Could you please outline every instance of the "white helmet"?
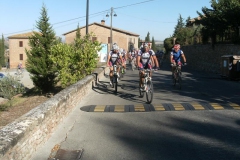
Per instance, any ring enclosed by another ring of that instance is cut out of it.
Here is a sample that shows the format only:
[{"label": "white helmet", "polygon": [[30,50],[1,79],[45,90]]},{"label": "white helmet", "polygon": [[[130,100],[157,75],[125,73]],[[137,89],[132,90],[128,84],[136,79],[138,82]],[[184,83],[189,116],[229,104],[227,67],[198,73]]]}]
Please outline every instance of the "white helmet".
[{"label": "white helmet", "polygon": [[121,49],[120,47],[119,52],[122,53],[123,51],[122,47]]},{"label": "white helmet", "polygon": [[118,50],[119,48],[115,42],[112,46],[113,51],[114,50]]}]

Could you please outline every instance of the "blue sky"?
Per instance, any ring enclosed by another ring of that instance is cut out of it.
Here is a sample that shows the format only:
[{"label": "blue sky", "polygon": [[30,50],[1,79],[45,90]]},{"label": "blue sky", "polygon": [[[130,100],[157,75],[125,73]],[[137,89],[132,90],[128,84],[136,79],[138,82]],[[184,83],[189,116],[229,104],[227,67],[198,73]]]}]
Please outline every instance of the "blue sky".
[{"label": "blue sky", "polygon": [[[117,16],[112,18],[112,26],[121,29],[139,34],[141,39],[144,39],[149,31],[150,37],[162,41],[172,35],[180,14],[185,21],[189,17],[194,18],[198,16],[197,11],[202,12],[202,7],[206,6],[207,8],[211,8],[210,0],[166,0],[89,0],[89,19],[88,23],[99,22],[104,19],[106,21],[105,24],[110,26],[111,18],[106,16],[107,12],[109,15],[112,6]],[[79,22],[79,26],[86,26],[86,4],[87,0],[12,0],[0,0],[0,4],[1,8],[0,13],[0,33],[4,35],[5,38],[12,35],[28,32],[35,30],[36,22],[39,21],[42,6],[44,2],[47,9],[50,21],[57,36],[61,36],[67,32],[76,29]]]}]

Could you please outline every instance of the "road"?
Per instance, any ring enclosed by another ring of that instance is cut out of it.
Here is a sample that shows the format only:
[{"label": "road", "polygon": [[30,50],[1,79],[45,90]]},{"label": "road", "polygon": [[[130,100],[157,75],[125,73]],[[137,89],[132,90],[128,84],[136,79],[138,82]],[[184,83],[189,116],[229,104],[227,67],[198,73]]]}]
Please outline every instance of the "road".
[{"label": "road", "polygon": [[[29,72],[26,72],[28,71],[24,69],[23,76],[23,77],[19,79],[19,83],[20,81],[26,88],[30,89],[34,87],[32,80],[31,81]],[[12,76],[16,76],[16,69],[10,69],[6,71],[5,67],[4,69],[1,70],[0,73],[2,73],[6,75],[8,75],[8,74]],[[4,102],[4,98],[0,97],[0,104],[3,100]]]},{"label": "road", "polygon": [[100,80],[99,85],[94,88],[74,109],[69,115],[58,127],[47,142],[37,150],[36,154],[34,154],[32,160],[47,159],[50,155],[54,156],[53,147],[60,146],[59,153],[63,154],[67,157],[74,156],[81,152],[81,160],[121,160],[119,159],[133,160],[186,159],[202,159],[206,160],[219,159],[240,159],[240,101],[240,85],[239,81],[230,81],[223,79],[218,75],[207,74],[189,70],[187,66],[183,68],[183,86],[181,90],[172,86],[170,69],[168,65],[164,65],[161,70],[153,73],[154,91],[154,98],[151,105],[147,104],[145,98],[140,98],[138,91],[138,71],[127,70],[125,77],[119,83],[119,92],[114,94],[113,89],[108,86],[109,81],[107,76]]}]

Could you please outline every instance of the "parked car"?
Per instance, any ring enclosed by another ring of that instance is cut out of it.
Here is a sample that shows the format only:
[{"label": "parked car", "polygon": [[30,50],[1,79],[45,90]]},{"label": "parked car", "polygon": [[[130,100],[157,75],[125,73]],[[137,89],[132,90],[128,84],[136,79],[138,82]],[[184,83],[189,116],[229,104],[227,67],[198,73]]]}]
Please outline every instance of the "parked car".
[{"label": "parked car", "polygon": [[25,88],[23,84],[14,79],[14,77],[9,75],[6,75],[2,73],[0,73],[0,97],[7,98],[12,97],[10,96],[14,96],[18,94],[23,93],[25,92]]}]

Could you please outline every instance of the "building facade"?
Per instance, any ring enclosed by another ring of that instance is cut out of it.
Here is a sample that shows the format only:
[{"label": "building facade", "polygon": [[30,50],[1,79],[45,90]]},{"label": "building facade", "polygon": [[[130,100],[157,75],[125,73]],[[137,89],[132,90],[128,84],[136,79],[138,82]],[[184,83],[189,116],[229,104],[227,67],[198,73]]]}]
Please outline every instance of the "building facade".
[{"label": "building facade", "polygon": [[[126,31],[116,28],[112,27],[112,41],[113,43],[117,43],[119,47],[124,49],[127,51],[129,51],[132,47],[137,48],[138,46],[138,40],[139,36],[138,34]],[[100,25],[100,23],[93,22],[95,23],[93,23],[88,25],[88,33],[93,33],[94,35],[94,37],[92,37],[92,40],[96,40],[102,43],[103,44],[107,44],[108,48],[108,51],[110,51],[110,43],[111,27],[106,25],[104,20],[102,20]],[[73,43],[76,36],[77,29],[76,29],[69,32],[63,34],[65,37],[65,43],[69,44]],[[82,26],[84,27],[79,27],[81,36],[85,36],[86,34],[86,26]]]},{"label": "building facade", "polygon": [[9,67],[12,68],[17,68],[18,64],[21,62],[23,66],[24,67],[25,67],[25,63],[27,58],[27,56],[25,52],[25,49],[29,50],[30,49],[29,42],[29,37],[33,35],[33,32],[29,32],[27,33],[19,34],[11,36],[8,37],[9,43],[9,62]]}]

